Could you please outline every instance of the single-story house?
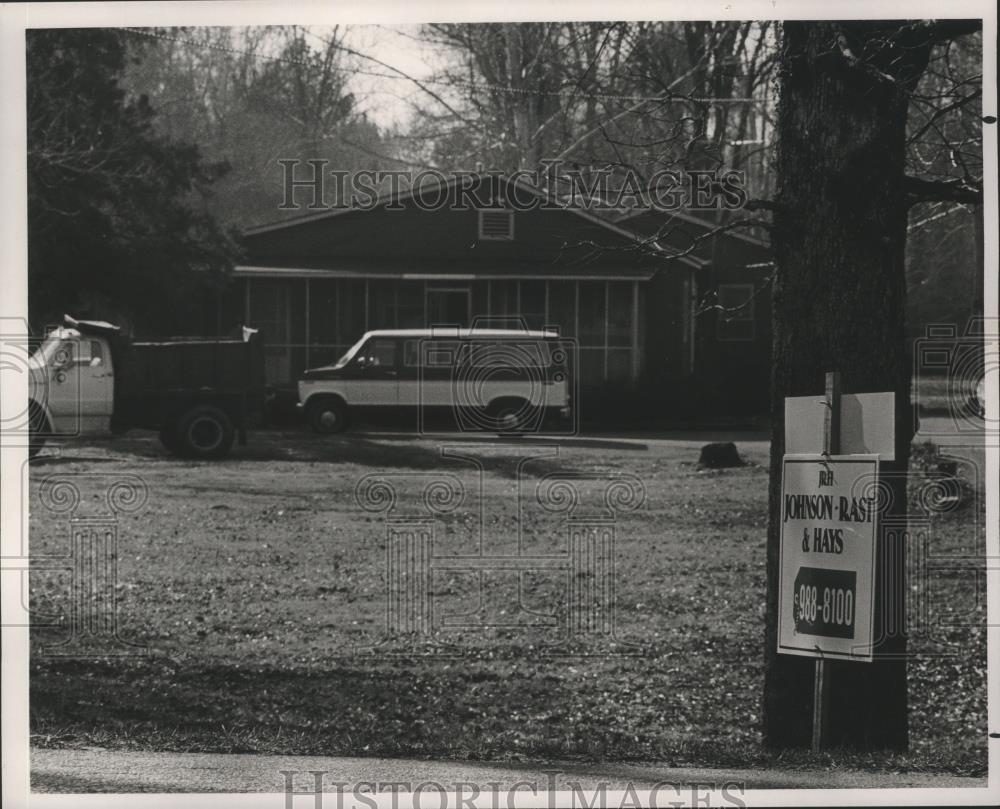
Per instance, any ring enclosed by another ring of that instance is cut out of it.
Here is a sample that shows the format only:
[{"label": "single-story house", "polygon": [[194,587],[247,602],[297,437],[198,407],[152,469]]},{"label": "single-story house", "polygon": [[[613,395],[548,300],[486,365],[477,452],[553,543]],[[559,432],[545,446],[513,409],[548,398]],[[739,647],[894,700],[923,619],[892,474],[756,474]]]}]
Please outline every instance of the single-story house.
[{"label": "single-story house", "polygon": [[[650,389],[659,392],[666,408],[685,414],[765,414],[769,407],[773,263],[770,248],[761,228],[742,225],[755,217],[749,213],[726,211],[689,213],[649,210],[626,214],[616,223],[639,240],[656,243],[667,255],[683,254],[699,265],[686,271],[656,272],[646,289],[650,306],[667,315],[650,319],[646,334],[649,355],[644,382]],[[673,301],[685,301],[679,316]],[[677,396],[678,384],[684,392]]]},{"label": "single-story house", "polygon": [[[690,215],[647,212],[612,220],[576,207],[555,205],[529,184],[495,175],[479,175],[471,194],[484,205],[469,205],[470,188],[462,195],[454,182],[439,187],[434,195],[450,204],[429,205],[411,192],[382,197],[373,207],[322,210],[245,231],[245,254],[224,297],[218,325],[224,330],[243,321],[262,330],[267,346],[267,378],[272,385],[292,387],[304,369],[333,362],[368,329],[468,325],[552,327],[579,345],[579,379],[583,408],[624,404],[651,412],[746,412],[748,402],[764,406],[768,381],[770,299],[762,290],[767,249],[760,241],[730,232],[697,241],[712,226]],[[725,315],[705,304],[717,301],[731,311]],[[532,193],[540,198],[537,208],[523,205]],[[670,217],[675,226],[660,228],[663,217]],[[521,205],[509,205],[514,193]]]}]

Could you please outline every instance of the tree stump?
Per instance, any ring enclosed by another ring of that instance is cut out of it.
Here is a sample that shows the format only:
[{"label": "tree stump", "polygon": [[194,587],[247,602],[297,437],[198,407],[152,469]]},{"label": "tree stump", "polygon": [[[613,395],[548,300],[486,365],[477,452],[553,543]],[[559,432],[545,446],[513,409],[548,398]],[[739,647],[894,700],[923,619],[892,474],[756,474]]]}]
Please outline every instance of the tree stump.
[{"label": "tree stump", "polygon": [[746,465],[740,456],[734,443],[730,442],[719,442],[708,444],[702,447],[697,467],[714,469],[721,468],[740,467]]}]

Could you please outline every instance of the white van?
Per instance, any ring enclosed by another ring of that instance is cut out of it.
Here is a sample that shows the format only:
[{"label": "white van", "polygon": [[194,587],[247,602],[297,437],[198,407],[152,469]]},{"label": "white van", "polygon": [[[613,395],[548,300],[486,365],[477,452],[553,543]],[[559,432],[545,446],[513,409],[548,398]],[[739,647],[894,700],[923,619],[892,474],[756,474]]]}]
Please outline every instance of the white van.
[{"label": "white van", "polygon": [[415,413],[419,429],[436,415],[449,414],[460,430],[508,433],[569,432],[573,426],[572,393],[576,354],[574,342],[553,331],[438,328],[369,331],[334,364],[305,371],[298,385],[299,403],[314,431],[333,434],[346,428],[352,415],[365,418],[394,415],[412,419]]}]

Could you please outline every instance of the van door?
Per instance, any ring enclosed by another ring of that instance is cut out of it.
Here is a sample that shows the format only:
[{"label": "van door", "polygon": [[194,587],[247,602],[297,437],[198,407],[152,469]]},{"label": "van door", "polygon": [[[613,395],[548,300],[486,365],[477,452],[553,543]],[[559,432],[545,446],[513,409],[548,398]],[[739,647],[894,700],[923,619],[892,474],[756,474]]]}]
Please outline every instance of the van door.
[{"label": "van door", "polygon": [[399,339],[384,337],[373,337],[366,342],[351,361],[345,370],[345,393],[350,407],[366,408],[375,407],[396,407],[399,402]]},{"label": "van door", "polygon": [[454,388],[459,381],[460,371],[458,364],[459,354],[464,342],[448,339],[411,338],[406,341],[404,375],[400,385],[400,404],[408,407],[437,408],[452,408],[455,403]]}]

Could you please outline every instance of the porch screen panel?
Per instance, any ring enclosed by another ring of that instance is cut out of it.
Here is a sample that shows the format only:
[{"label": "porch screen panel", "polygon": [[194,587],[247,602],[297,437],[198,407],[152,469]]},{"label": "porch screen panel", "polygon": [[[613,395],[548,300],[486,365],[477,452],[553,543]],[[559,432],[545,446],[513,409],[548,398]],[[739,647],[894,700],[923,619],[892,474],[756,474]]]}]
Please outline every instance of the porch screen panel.
[{"label": "porch screen panel", "polygon": [[248,322],[245,309],[246,301],[246,284],[250,282],[244,278],[232,278],[225,292],[220,305],[219,330],[220,335],[226,335],[243,325],[254,326]]},{"label": "porch screen panel", "polygon": [[293,375],[291,364],[290,287],[293,279],[249,278],[249,325],[258,329],[265,343],[265,376],[268,384],[285,385],[292,383]]},{"label": "porch screen panel", "polygon": [[488,325],[495,328],[518,328],[517,292],[517,281],[496,280],[490,282],[490,311],[491,319]]},{"label": "porch screen panel", "polygon": [[373,280],[369,282],[369,313],[368,330],[396,328],[397,296],[396,282],[391,280]]},{"label": "porch screen panel", "polygon": [[423,328],[427,326],[424,304],[425,295],[424,290],[424,281],[399,281],[398,286],[396,324],[398,328]]},{"label": "porch screen panel", "polygon": [[606,378],[609,383],[626,383],[632,378],[633,360],[633,284],[629,282],[607,282],[607,343]]},{"label": "porch screen panel", "polygon": [[309,364],[313,367],[329,364],[336,361],[343,352],[337,334],[338,319],[337,314],[337,303],[338,281],[331,279],[312,279],[310,283],[310,298],[309,341],[310,347]]},{"label": "porch screen panel", "polygon": [[570,337],[576,337],[576,282],[570,281],[550,281],[549,286],[549,311],[546,325],[558,328],[561,336]]},{"label": "porch screen panel", "polygon": [[489,281],[474,281],[470,283],[471,297],[471,319],[470,324],[482,325],[487,324],[489,315],[488,304],[488,291]]},{"label": "porch screen panel", "polygon": [[306,368],[307,345],[306,323],[307,319],[306,306],[306,280],[302,278],[290,279],[289,286],[289,328],[288,333],[291,380],[297,380]]},{"label": "porch screen panel", "polygon": [[287,287],[285,282],[279,279],[255,278],[250,280],[250,290],[249,325],[259,331],[268,344],[286,344],[288,340]]},{"label": "porch screen panel", "polygon": [[524,280],[519,282],[520,314],[524,319],[530,329],[541,329],[545,324],[546,292],[544,281],[534,281]]},{"label": "porch screen panel", "polygon": [[635,343],[633,347],[635,354],[633,362],[634,376],[637,381],[645,371],[645,338],[647,321],[646,308],[651,286],[648,282],[640,283],[636,282],[634,294],[636,300],[635,315],[636,319],[635,330]]},{"label": "porch screen panel", "polygon": [[578,337],[581,360],[581,369],[580,382],[581,386],[594,386],[603,384],[605,376],[606,328],[606,282],[585,281],[579,283],[578,320]]},{"label": "porch screen panel", "polygon": [[579,283],[579,319],[578,336],[582,347],[599,348],[603,349],[605,345],[605,282],[584,281]]},{"label": "porch screen panel", "polygon": [[345,350],[356,342],[365,332],[366,303],[365,286],[366,281],[357,279],[339,280],[337,314],[337,326],[338,344]]},{"label": "porch screen panel", "polygon": [[607,307],[608,311],[608,336],[607,343],[609,347],[631,347],[633,335],[633,299],[631,282],[608,282],[608,288]]},{"label": "porch screen panel", "polygon": [[626,383],[630,381],[632,377],[632,361],[633,353],[631,349],[619,349],[609,348],[607,352],[607,381],[617,383]]}]

